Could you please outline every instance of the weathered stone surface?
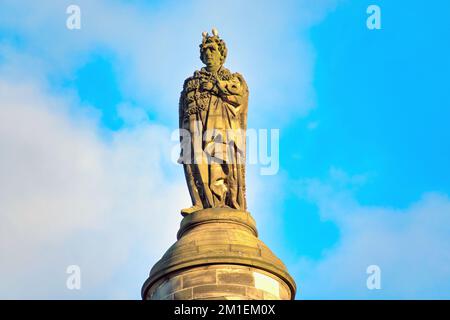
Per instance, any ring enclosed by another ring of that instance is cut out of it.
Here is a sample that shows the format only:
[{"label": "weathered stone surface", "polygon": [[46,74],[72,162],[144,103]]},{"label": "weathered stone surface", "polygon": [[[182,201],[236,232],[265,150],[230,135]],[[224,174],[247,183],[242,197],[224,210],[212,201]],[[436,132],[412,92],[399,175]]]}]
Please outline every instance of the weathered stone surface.
[{"label": "weathered stone surface", "polygon": [[[221,299],[280,300],[288,300],[292,298],[288,286],[279,278],[265,271],[251,267],[236,265],[208,265],[180,271],[171,275],[175,280],[172,282],[166,280],[160,281],[153,286],[148,292],[147,299],[169,299],[180,300],[203,299]],[[180,277],[183,289],[178,290]],[[174,291],[169,293],[168,288],[172,288]],[[205,278],[200,277],[203,274]]]},{"label": "weathered stone surface", "polygon": [[253,275],[255,288],[259,289],[276,297],[279,296],[280,288],[280,282],[275,279],[274,278],[259,272],[254,272]]},{"label": "weathered stone surface", "polygon": [[254,300],[264,300],[264,291],[257,289],[253,287],[246,287],[246,295],[249,299]]},{"label": "weathered stone surface", "polygon": [[[177,236],[177,240],[154,266],[142,289],[142,298],[150,299],[294,299],[296,286],[285,266],[259,238],[255,221],[247,210],[245,178],[245,132],[247,127],[248,87],[242,75],[231,72],[223,66],[227,53],[226,45],[215,29],[212,35],[203,34],[203,40],[200,46],[201,60],[207,65],[185,81],[180,97],[179,110],[181,154],[178,160],[183,165],[186,179],[193,205],[181,211],[183,218]],[[200,146],[200,150],[187,150],[196,146]],[[187,132],[195,135],[188,136],[181,134]]]},{"label": "weathered stone surface", "polygon": [[[178,299],[209,299],[217,297],[247,299],[293,299],[295,295],[295,283],[283,264],[257,236],[255,223],[248,212],[222,208],[220,209],[209,209],[198,211],[184,218],[181,224],[178,241],[172,245],[157,264],[152,268],[149,279],[144,283],[142,294],[145,299],[163,299],[167,298]],[[192,289],[192,297],[189,293],[186,289]]]},{"label": "weathered stone surface", "polygon": [[194,299],[201,299],[210,297],[223,296],[236,296],[244,298],[246,293],[245,286],[227,285],[221,284],[219,285],[206,285],[195,287],[193,290]]},{"label": "weathered stone surface", "polygon": [[223,66],[227,55],[226,43],[218,36],[216,29],[211,36],[204,32],[200,52],[200,58],[206,66],[194,72],[193,76],[185,80],[179,101],[179,122],[181,150],[178,162],[183,164],[187,184],[193,205],[180,211],[185,216],[202,209],[228,207],[241,210],[246,210],[245,163],[246,146],[245,141],[245,134],[247,126],[248,95],[249,91],[245,80],[241,74],[231,72]]},{"label": "weathered stone surface", "polygon": [[280,298],[279,297],[272,294],[264,291],[264,298],[261,300],[280,300]]},{"label": "weathered stone surface", "polygon": [[176,300],[192,300],[193,298],[193,288],[187,288],[189,289],[185,289],[175,292],[173,295],[173,299]]},{"label": "weathered stone surface", "polygon": [[239,296],[227,295],[223,295],[225,296],[219,296],[209,297],[198,299],[195,300],[249,300],[245,297]]},{"label": "weathered stone surface", "polygon": [[194,287],[202,285],[211,284],[216,284],[217,280],[216,279],[216,270],[212,269],[210,270],[203,270],[192,272],[187,272],[187,273],[183,275],[183,288],[187,288]]},{"label": "weathered stone surface", "polygon": [[166,297],[168,296],[174,292],[182,289],[181,276],[177,276],[165,279],[158,284],[157,285],[157,290],[155,290],[153,295],[152,296],[151,300],[162,299],[160,300],[168,298]]},{"label": "weathered stone surface", "polygon": [[279,296],[281,300],[287,300],[291,299],[291,293],[289,288],[285,283],[281,283],[280,287]]},{"label": "weathered stone surface", "polygon": [[249,286],[254,286],[254,279],[253,275],[249,272],[250,273],[246,273],[241,270],[232,269],[230,270],[225,269],[223,270],[218,270],[217,275],[218,284],[233,284]]}]

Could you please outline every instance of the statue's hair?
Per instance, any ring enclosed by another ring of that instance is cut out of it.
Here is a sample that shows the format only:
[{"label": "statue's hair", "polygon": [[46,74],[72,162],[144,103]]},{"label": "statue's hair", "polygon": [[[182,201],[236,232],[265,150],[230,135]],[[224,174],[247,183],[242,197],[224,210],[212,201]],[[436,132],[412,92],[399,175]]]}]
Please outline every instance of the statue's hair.
[{"label": "statue's hair", "polygon": [[203,61],[203,55],[206,44],[208,44],[214,42],[217,44],[219,52],[221,53],[221,64],[223,64],[224,63],[227,56],[227,48],[225,43],[222,39],[221,40],[217,34],[211,36],[205,33],[204,32],[202,43],[199,45],[200,49],[200,58],[203,63],[204,59]]}]

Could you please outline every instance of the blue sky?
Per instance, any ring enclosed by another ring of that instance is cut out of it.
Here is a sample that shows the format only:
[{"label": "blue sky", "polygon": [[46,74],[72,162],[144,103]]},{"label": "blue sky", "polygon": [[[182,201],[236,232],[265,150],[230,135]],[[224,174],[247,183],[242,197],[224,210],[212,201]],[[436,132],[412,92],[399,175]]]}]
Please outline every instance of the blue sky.
[{"label": "blue sky", "polygon": [[[365,1],[349,1],[336,8],[323,22],[311,28],[309,35],[317,56],[315,68],[314,82],[317,98],[317,107],[305,118],[294,122],[287,127],[282,141],[286,156],[282,158],[283,166],[292,178],[327,176],[330,165],[342,169],[352,174],[367,173],[370,177],[368,183],[358,190],[358,200],[365,205],[377,205],[405,208],[425,191],[433,190],[449,194],[450,132],[447,127],[450,116],[450,103],[446,79],[450,68],[448,39],[450,31],[445,18],[446,3],[437,1],[441,6],[426,6],[420,3],[411,2],[407,5],[392,1],[378,2],[382,9],[382,30],[370,31],[358,19],[369,3]],[[304,123],[318,122],[317,129],[309,131]],[[298,204],[294,198],[288,204],[288,210],[293,210]],[[291,142],[297,133],[299,137],[300,146]],[[303,155],[300,159],[294,156],[300,151]],[[334,238],[334,232],[325,232]]]},{"label": "blue sky", "polygon": [[[0,151],[2,156],[0,178],[1,260],[10,262],[0,267],[1,274],[12,274],[0,284],[1,298],[139,298],[139,289],[149,269],[174,240],[180,217],[177,212],[189,202],[181,168],[169,160],[174,143],[169,137],[178,124],[178,96],[184,79],[200,66],[198,47],[202,31],[217,27],[230,48],[226,66],[245,75],[250,88],[249,128],[280,130],[280,171],[274,176],[259,175],[259,166],[249,166],[249,211],[256,217],[262,239],[284,260],[299,285],[298,299],[363,298],[450,298],[450,129],[450,92],[447,79],[450,69],[450,27],[446,14],[450,8],[448,1],[322,1],[246,2],[233,1],[224,9],[219,2],[129,1],[78,1],[82,14],[82,30],[69,31],[65,27],[67,1],[44,1],[38,4],[16,1],[0,1]],[[65,267],[70,264],[81,265],[84,289],[75,292],[65,289]],[[382,290],[366,289],[366,268],[374,263],[382,269]],[[368,30],[366,8],[373,3],[381,8],[382,30]],[[30,262],[37,271],[30,273]]]}]

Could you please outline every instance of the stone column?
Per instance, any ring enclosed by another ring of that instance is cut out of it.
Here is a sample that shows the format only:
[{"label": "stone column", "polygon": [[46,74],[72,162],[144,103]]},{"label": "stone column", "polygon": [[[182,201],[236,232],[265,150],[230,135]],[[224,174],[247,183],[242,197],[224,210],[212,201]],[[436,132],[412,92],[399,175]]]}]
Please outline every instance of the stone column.
[{"label": "stone column", "polygon": [[151,270],[149,278],[145,282],[142,288],[142,298],[149,300],[199,300],[222,299],[257,300],[287,300],[294,299],[296,290],[296,284],[284,265],[258,237],[255,221],[248,212],[225,208],[212,208],[198,211],[183,218],[177,235],[178,241],[174,243]]}]

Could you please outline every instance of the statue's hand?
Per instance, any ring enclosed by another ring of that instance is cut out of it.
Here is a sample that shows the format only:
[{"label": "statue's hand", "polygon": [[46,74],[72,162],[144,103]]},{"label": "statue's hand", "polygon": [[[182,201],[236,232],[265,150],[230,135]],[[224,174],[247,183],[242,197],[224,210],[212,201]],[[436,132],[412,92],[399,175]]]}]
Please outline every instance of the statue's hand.
[{"label": "statue's hand", "polygon": [[242,88],[240,83],[238,79],[231,79],[233,80],[223,81],[218,80],[218,86],[222,93],[226,95],[237,95],[241,94],[241,90]]},{"label": "statue's hand", "polygon": [[214,86],[213,83],[209,82],[210,81],[206,81],[201,83],[201,90],[205,91],[209,91],[213,89]]},{"label": "statue's hand", "polygon": [[218,80],[217,83],[218,89],[219,87],[220,93],[221,93],[225,95],[229,95],[230,94],[227,88],[228,85],[228,81],[226,81]]}]

